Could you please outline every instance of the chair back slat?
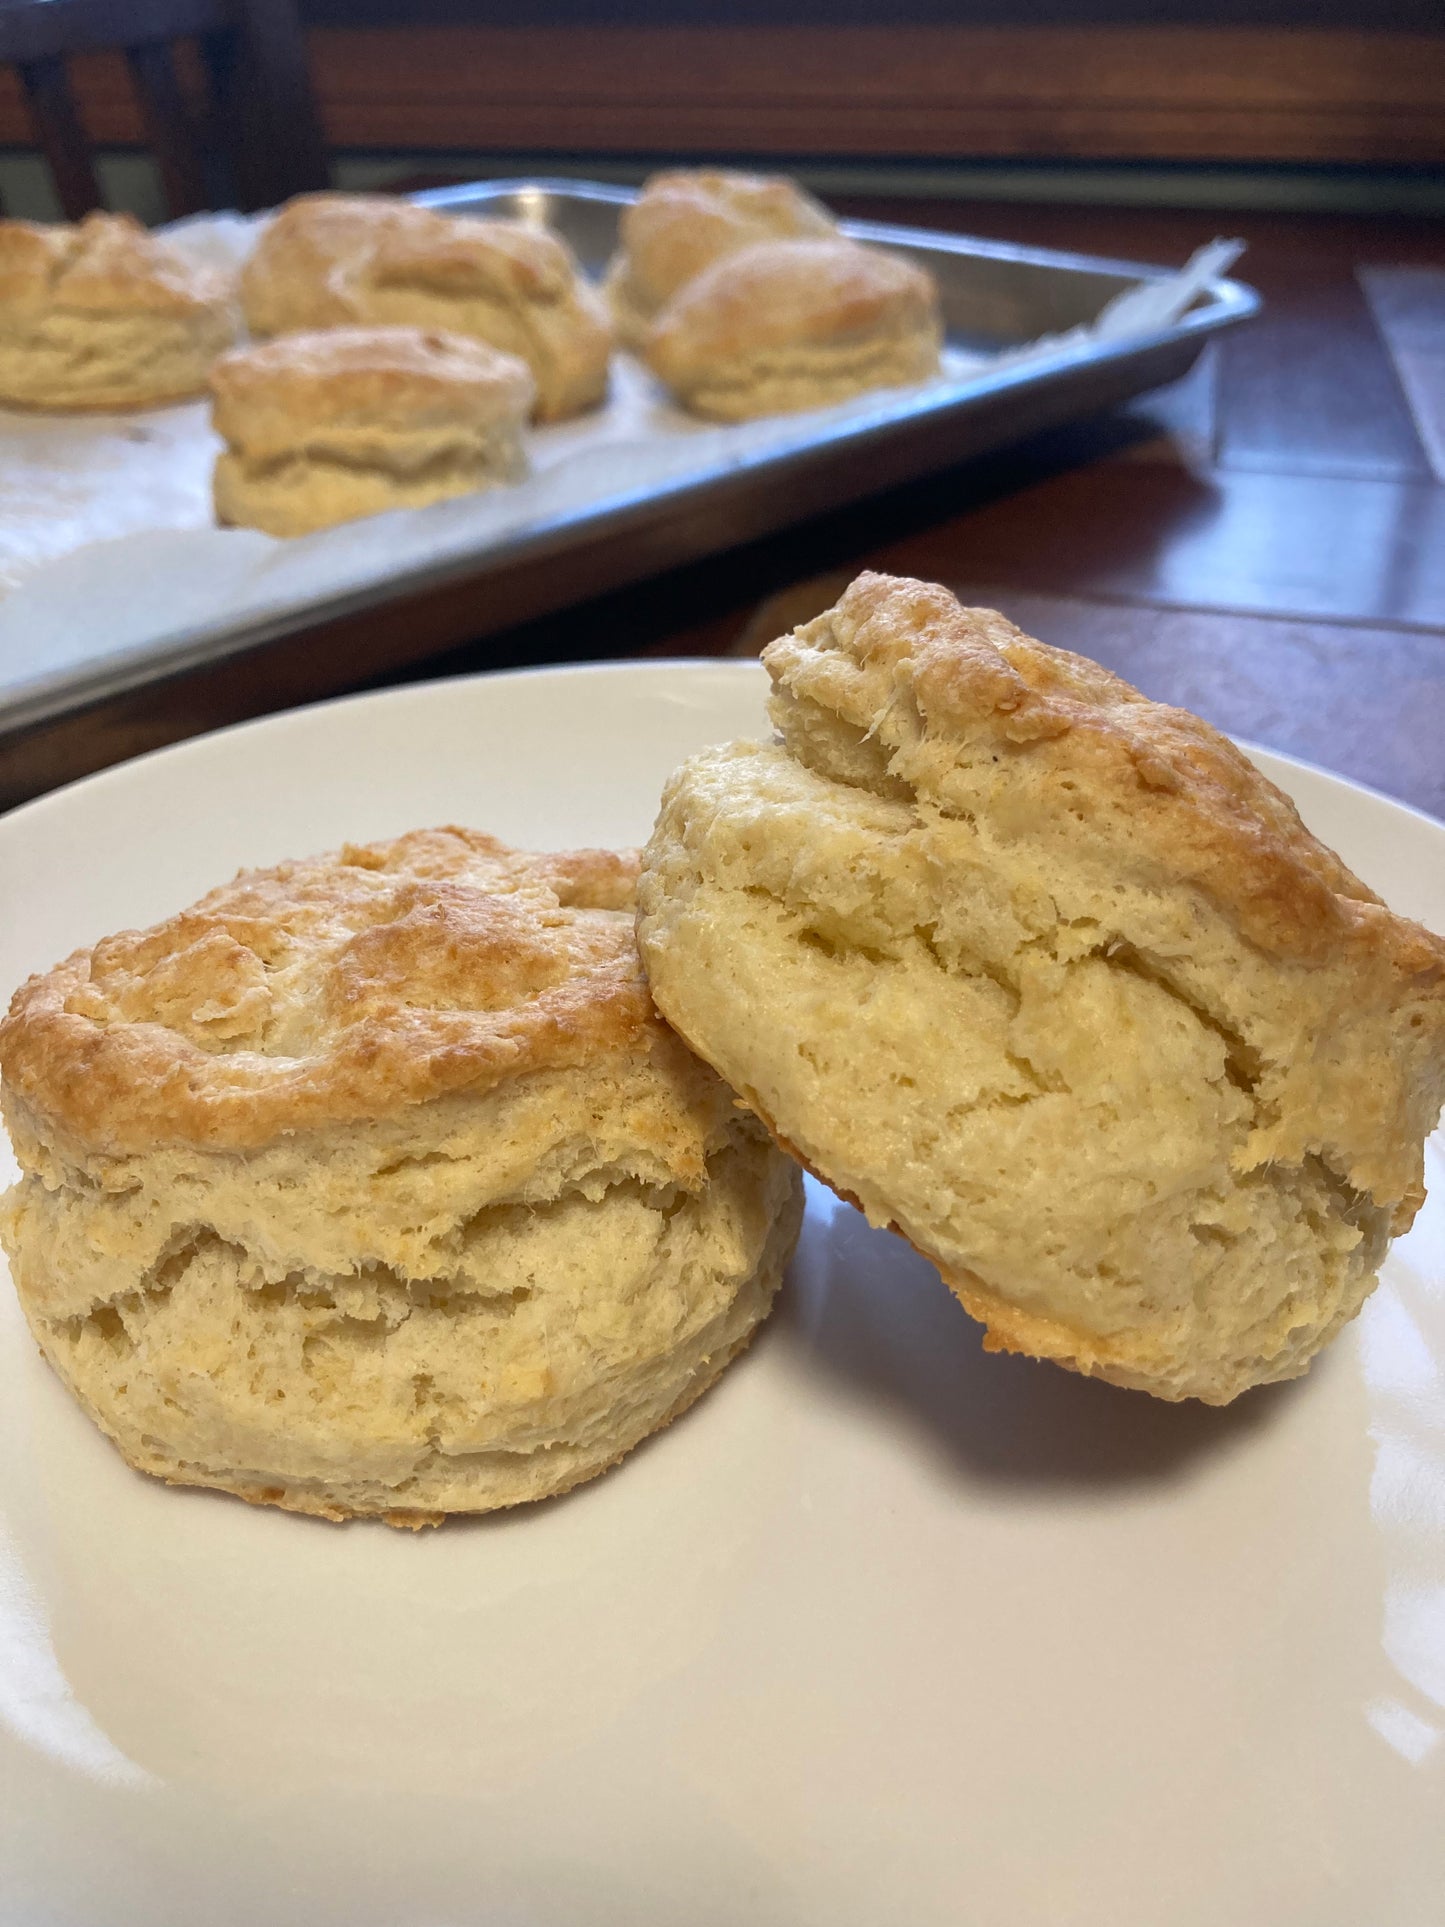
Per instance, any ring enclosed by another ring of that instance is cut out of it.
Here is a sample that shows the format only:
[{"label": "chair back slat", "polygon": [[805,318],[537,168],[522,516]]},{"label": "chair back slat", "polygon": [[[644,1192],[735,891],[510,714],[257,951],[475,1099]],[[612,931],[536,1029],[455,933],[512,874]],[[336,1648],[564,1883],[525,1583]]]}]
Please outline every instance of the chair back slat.
[{"label": "chair back slat", "polygon": [[125,49],[127,60],[149,143],[155,154],[169,211],[174,215],[197,213],[210,205],[200,137],[194,114],[183,94],[169,46],[164,42],[151,42]]},{"label": "chair back slat", "polygon": [[329,187],[331,178],[324,137],[309,77],[304,37],[294,0],[241,0],[242,27],[237,37],[237,115],[235,151],[242,208],[262,208],[276,205],[295,193]]},{"label": "chair back slat", "polygon": [[104,204],[89,143],[76,110],[63,58],[58,55],[26,60],[17,64],[39,143],[54,178],[57,194],[67,219],[75,222]]},{"label": "chair back slat", "polygon": [[[148,142],[156,154],[169,211],[175,216],[211,207],[261,208],[331,182],[325,147],[307,70],[304,38],[294,0],[0,0],[0,60],[19,69],[38,138],[67,218],[76,219],[102,204],[89,141],[77,113],[64,62],[70,54],[107,49],[124,51]],[[177,38],[197,41],[210,99],[200,108],[187,99],[169,44]]]},{"label": "chair back slat", "polygon": [[239,35],[224,30],[198,36],[197,45],[208,88],[208,137],[204,145],[211,207],[245,209],[273,204],[250,196],[250,182],[240,179],[244,130],[237,99],[240,80]]}]

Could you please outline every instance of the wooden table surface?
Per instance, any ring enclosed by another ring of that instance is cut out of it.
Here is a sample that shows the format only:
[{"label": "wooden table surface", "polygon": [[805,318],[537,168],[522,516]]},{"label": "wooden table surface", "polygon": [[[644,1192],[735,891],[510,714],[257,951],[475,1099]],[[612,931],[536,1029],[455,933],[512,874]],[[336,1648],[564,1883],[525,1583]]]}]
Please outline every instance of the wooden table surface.
[{"label": "wooden table surface", "polygon": [[65,723],[8,753],[0,790],[9,799],[163,741],[338,689],[526,663],[643,655],[746,653],[825,606],[858,568],[875,567],[940,580],[968,601],[995,605],[1035,635],[1102,660],[1156,698],[1188,706],[1229,732],[1320,763],[1445,817],[1445,227],[1431,222],[855,199],[847,211],[1125,257],[1175,263],[1216,232],[1240,233],[1250,248],[1236,272],[1266,295],[1264,317],[1214,345],[1188,380],[1117,412],[524,626],[467,643],[478,594],[465,585],[338,624],[259,665],[242,660]]}]

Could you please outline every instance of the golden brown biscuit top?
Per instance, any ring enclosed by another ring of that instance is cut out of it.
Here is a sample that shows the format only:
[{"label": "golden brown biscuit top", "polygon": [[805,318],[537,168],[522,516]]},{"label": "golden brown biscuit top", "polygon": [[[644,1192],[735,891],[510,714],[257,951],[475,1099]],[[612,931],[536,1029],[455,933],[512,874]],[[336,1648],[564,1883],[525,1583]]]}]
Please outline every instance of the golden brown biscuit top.
[{"label": "golden brown biscuit top", "polygon": [[421,208],[411,208],[407,220],[394,224],[379,240],[367,267],[367,279],[373,286],[410,286],[460,298],[473,294],[492,294],[516,303],[553,303],[565,299],[575,286],[579,270],[570,251],[557,235],[516,221],[449,215]]},{"label": "golden brown biscuit top", "polygon": [[688,281],[719,258],[762,240],[831,236],[836,226],[830,213],[790,179],[735,172],[701,170],[664,172],[649,178],[639,199],[622,212],[620,230],[630,282],[647,309],[659,308]]},{"label": "golden brown biscuit top", "polygon": [[0,304],[32,308],[50,308],[86,314],[122,313],[187,314],[225,302],[232,291],[227,275],[192,263],[162,237],[152,235],[128,214],[93,213],[76,225],[0,221]]},{"label": "golden brown biscuit top", "polygon": [[479,293],[511,303],[555,303],[567,299],[577,285],[579,270],[570,251],[557,235],[518,221],[454,215],[387,198],[325,193],[299,197],[286,205],[266,230],[242,273],[242,290],[260,325],[269,325],[271,304],[293,298],[314,309],[320,302],[328,322],[362,318],[368,288],[411,287],[460,298]]},{"label": "golden brown biscuit top", "polygon": [[833,611],[767,646],[762,658],[774,683],[773,714],[794,753],[809,761],[810,714],[840,721],[849,737],[875,744],[885,783],[902,783],[926,806],[983,815],[1009,832],[1062,826],[1113,849],[1119,862],[1142,868],[1163,887],[1193,884],[1231,916],[1248,941],[1270,955],[1312,963],[1353,950],[1387,966],[1398,978],[1445,986],[1445,941],[1391,912],[1301,821],[1292,803],[1233,744],[1189,711],[1157,704],[1104,667],[1031,639],[994,610],[963,607],[945,588],[915,580],[865,572],[849,587]]},{"label": "golden brown biscuit top", "polygon": [[936,327],[937,294],[929,275],[902,258],[843,239],[763,242],[718,260],[686,285],[654,323],[647,341],[647,357],[663,376],[774,349],[831,346]]},{"label": "golden brown biscuit top", "polygon": [[297,196],[286,202],[267,223],[252,260],[264,250],[279,254],[293,247],[314,251],[316,256],[334,259],[356,247],[374,242],[393,224],[414,212],[413,204],[390,196],[321,191]]},{"label": "golden brown biscuit top", "polygon": [[268,1143],[280,1134],[384,1116],[449,1093],[483,1090],[533,1071],[579,1065],[604,1054],[641,1048],[659,1025],[632,936],[637,855],[590,850],[544,855],[517,852],[483,833],[450,826],[242,874],[160,925],[110,937],[21,986],[0,1029],[0,1065],[7,1087],[54,1126],[93,1149],[121,1153],[180,1143],[241,1148]]},{"label": "golden brown biscuit top", "polygon": [[253,326],[270,326],[272,303],[298,297],[310,308],[321,298],[334,311],[328,318],[343,321],[351,314],[340,279],[373,251],[388,230],[415,211],[409,203],[388,197],[321,192],[296,197],[286,203],[266,226],[239,277],[243,302],[252,314]]},{"label": "golden brown biscuit top", "polygon": [[232,447],[253,458],[264,459],[296,449],[318,430],[352,427],[398,431],[480,427],[525,414],[534,393],[533,377],[523,361],[473,338],[442,331],[395,327],[329,329],[286,335],[266,343],[232,350],[214,363],[210,378],[216,428]]}]

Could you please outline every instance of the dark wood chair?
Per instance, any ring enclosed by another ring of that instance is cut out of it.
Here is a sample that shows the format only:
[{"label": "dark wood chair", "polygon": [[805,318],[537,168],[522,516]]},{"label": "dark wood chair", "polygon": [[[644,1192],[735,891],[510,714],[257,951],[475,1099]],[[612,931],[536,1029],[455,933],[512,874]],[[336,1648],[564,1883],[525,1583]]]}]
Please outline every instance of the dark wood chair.
[{"label": "dark wood chair", "polygon": [[[104,49],[124,52],[149,143],[156,156],[172,216],[213,208],[257,209],[330,183],[326,153],[307,71],[303,36],[293,0],[0,0],[0,61],[19,70],[40,147],[48,161],[66,217],[74,221],[103,204],[89,141],[76,109],[65,65],[70,56]],[[172,52],[176,41],[193,42],[198,58],[178,63]]]}]

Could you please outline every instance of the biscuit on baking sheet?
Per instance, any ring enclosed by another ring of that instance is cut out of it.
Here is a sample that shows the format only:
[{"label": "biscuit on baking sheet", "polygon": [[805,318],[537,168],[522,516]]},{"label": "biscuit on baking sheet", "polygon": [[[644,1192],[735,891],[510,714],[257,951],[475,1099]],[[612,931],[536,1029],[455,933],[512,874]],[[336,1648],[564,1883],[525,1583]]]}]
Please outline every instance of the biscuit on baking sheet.
[{"label": "biscuit on baking sheet", "polygon": [[468,335],[525,360],[535,377],[537,420],[556,420],[600,403],[606,390],[612,342],[602,298],[587,283],[565,243],[549,231],[516,221],[451,215],[383,197],[303,196],[285,206],[262,238],[242,275],[243,300],[252,332],[265,335],[340,325],[411,325]]},{"label": "biscuit on baking sheet", "polygon": [[219,522],[289,537],[397,507],[415,507],[517,480],[525,465],[520,441],[533,395],[532,377],[522,361],[466,337],[401,327],[327,330],[284,335],[264,344],[234,350],[216,362],[211,379],[214,427],[228,445],[216,460],[213,487]]},{"label": "biscuit on baking sheet", "polygon": [[204,392],[209,365],[235,338],[237,321],[232,280],[222,272],[195,264],[163,238],[150,234],[129,215],[94,213],[75,226],[0,219],[0,403],[56,411],[124,409],[187,400]]},{"label": "biscuit on baking sheet", "polygon": [[409,1526],[544,1497],[596,1475],[691,1404],[744,1345],[769,1309],[801,1220],[801,1177],[758,1124],[655,1015],[632,935],[636,856],[597,851],[528,856],[472,830],[429,830],[242,875],[154,929],[114,936],[21,987],[0,1030],[1,1098],[24,1177],[0,1209],[0,1229],[30,1327],[61,1379],[132,1464],[147,1473],[333,1519],[372,1514]]},{"label": "biscuit on baking sheet", "polygon": [[1422,1146],[1445,1096],[1445,941],[1390,911],[1303,827],[1291,803],[1232,745],[1192,714],[1154,703],[1097,664],[1029,639],[1002,617],[921,582],[865,574],[824,614],[766,649],[779,742],[718,748],[690,760],[671,779],[639,883],[641,949],[659,1009],[810,1168],[932,1259],[996,1348],[1020,1351],[1164,1397],[1226,1402],[1253,1384],[1296,1376],[1366,1298],[1391,1236],[1407,1228],[1423,1198]]},{"label": "biscuit on baking sheet", "polygon": [[834,217],[796,182],[787,178],[717,170],[680,170],[650,176],[637,200],[623,209],[619,224],[619,244],[603,283],[620,342],[639,349],[653,319],[682,286],[715,261],[760,241],[830,236],[837,230]]},{"label": "biscuit on baking sheet", "polygon": [[725,257],[692,279],[662,311],[646,336],[642,357],[684,408],[717,420],[737,420],[826,406],[871,390],[921,381],[939,372],[942,329],[937,290],[929,274],[899,256],[842,239],[764,242]]},{"label": "biscuit on baking sheet", "polygon": [[415,212],[411,203],[388,196],[323,191],[298,196],[285,203],[265,226],[239,276],[240,297],[247,328],[257,338],[364,321],[351,289],[356,276],[385,233]]},{"label": "biscuit on baking sheet", "polygon": [[382,237],[358,286],[363,318],[375,323],[404,322],[468,334],[525,360],[536,381],[535,419],[546,422],[570,417],[599,404],[606,392],[612,347],[611,327],[601,297],[586,281],[566,244],[551,232],[516,221],[445,214],[419,208]]}]

